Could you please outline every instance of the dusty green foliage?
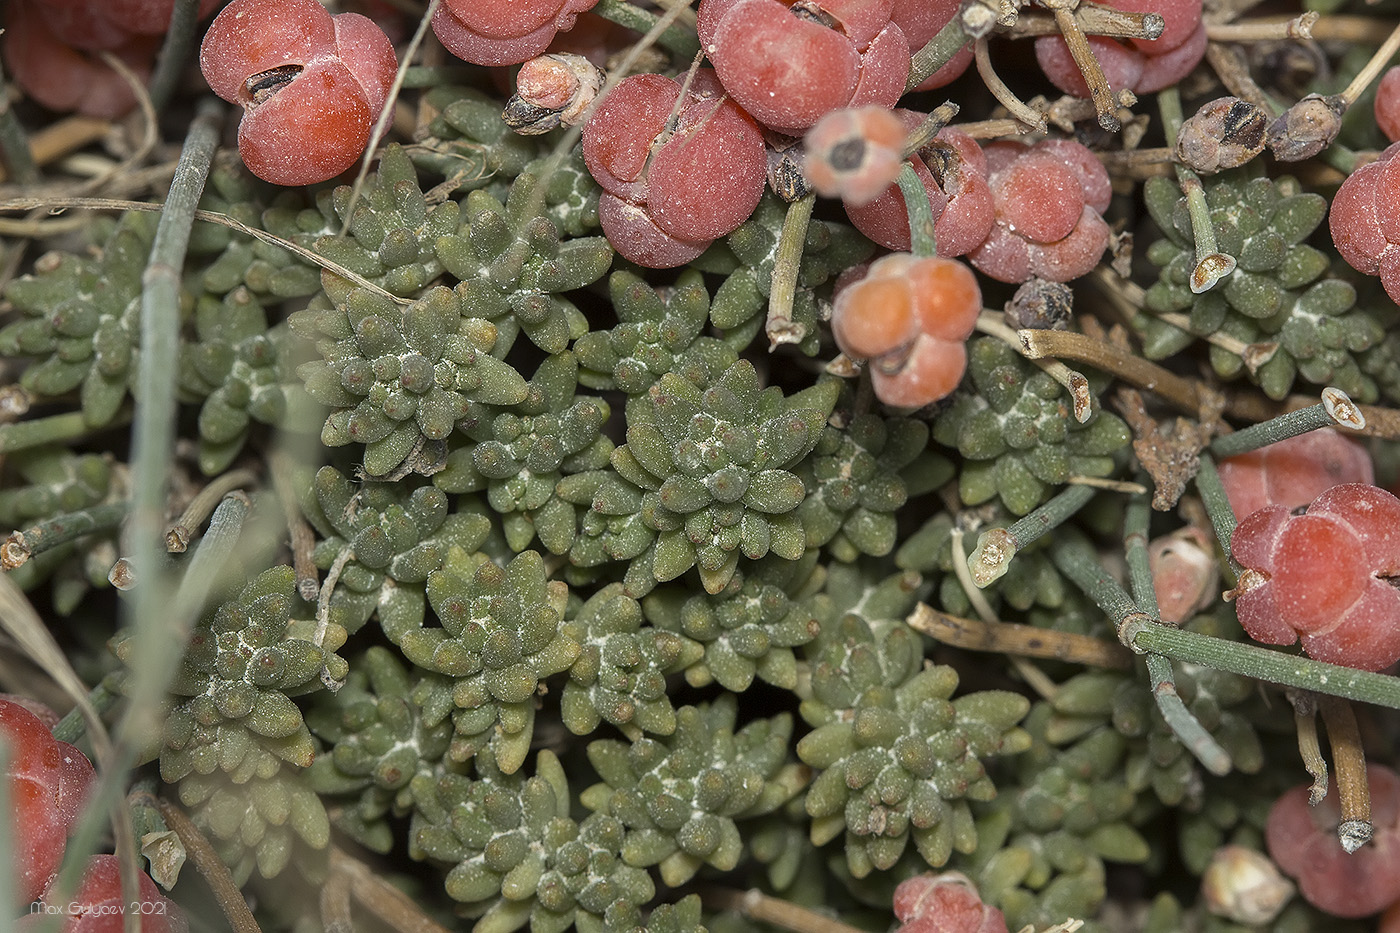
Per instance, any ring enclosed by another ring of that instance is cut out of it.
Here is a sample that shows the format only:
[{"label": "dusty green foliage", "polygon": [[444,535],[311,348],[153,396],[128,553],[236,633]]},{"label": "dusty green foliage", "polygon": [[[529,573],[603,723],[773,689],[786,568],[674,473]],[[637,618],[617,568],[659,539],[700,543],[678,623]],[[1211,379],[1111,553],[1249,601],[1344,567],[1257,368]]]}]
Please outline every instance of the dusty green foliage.
[{"label": "dusty green foliage", "polygon": [[[435,250],[438,238],[456,233],[462,221],[459,205],[451,199],[429,203],[419,186],[414,166],[400,145],[390,145],[380,159],[377,172],[368,177],[356,200],[352,186],[344,185],[319,193],[318,204],[327,233],[314,241],[313,250],[398,296],[415,297],[444,270]],[[323,276],[324,287],[335,301],[344,300],[352,284],[329,273]],[[343,226],[349,236],[339,235]]]},{"label": "dusty green foliage", "polygon": [[315,306],[291,315],[292,330],[315,339],[321,359],[303,364],[297,371],[311,397],[333,409],[321,433],[322,443],[330,447],[364,444],[364,471],[374,478],[388,475],[427,444],[438,444],[452,434],[457,422],[484,405],[514,405],[528,397],[527,382],[517,371],[489,354],[497,339],[497,329],[489,321],[463,316],[457,295],[444,286],[435,286],[406,308],[362,288],[353,289],[334,307]]},{"label": "dusty green foliage", "polygon": [[114,495],[125,496],[125,466],[117,464],[111,455],[78,454],[60,447],[42,447],[16,453],[6,458],[6,467],[18,473],[18,482],[12,481],[0,494],[0,524],[17,530],[57,514],[74,512],[112,499]]},{"label": "dusty green foliage", "polygon": [[1008,510],[1017,516],[1031,512],[1072,476],[1105,477],[1115,469],[1114,455],[1128,446],[1131,436],[1126,424],[1112,413],[1098,409],[1084,425],[1073,419],[1068,391],[996,337],[980,337],[968,341],[968,371],[971,387],[961,391],[933,424],[933,439],[957,451],[965,458],[959,476],[959,494],[964,505],[978,505],[998,497]]},{"label": "dusty green foliage", "polygon": [[[527,164],[509,187],[498,181],[492,192],[502,203],[507,200],[512,189],[534,198],[544,197],[540,209],[563,234],[572,237],[583,236],[599,228],[598,205],[601,190],[587,169],[581,151],[576,148],[556,164],[553,153],[536,159]],[[541,178],[545,187],[540,191]]]},{"label": "dusty green foliage", "polygon": [[705,864],[727,871],[737,866],[746,848],[737,821],[760,816],[781,806],[802,790],[807,780],[807,769],[789,759],[792,718],[787,714],[754,721],[735,731],[737,707],[732,694],[723,694],[708,705],[679,709],[675,734],[663,739],[641,738],[629,744],[602,738],[588,745],[588,758],[603,781],[585,790],[580,799],[589,809],[615,817],[629,829],[621,851],[624,861],[633,866],[658,866],[662,880],[672,888],[686,882]]},{"label": "dusty green foliage", "polygon": [[528,923],[532,933],[561,933],[575,923],[582,933],[630,933],[639,919],[639,907],[656,893],[648,872],[625,864],[619,855],[625,832],[618,820],[599,813],[579,823],[570,818],[570,790],[562,767],[551,751],[539,753],[534,776],[501,773],[489,752],[479,754],[475,761],[476,778],[451,773],[435,781],[416,780],[420,802],[410,831],[415,855],[453,864],[446,881],[448,895],[465,904],[470,915],[480,915],[473,933],[507,933]]},{"label": "dusty green foliage", "polygon": [[308,347],[281,325],[269,330],[263,305],[249,289],[240,285],[219,300],[202,295],[195,306],[193,339],[181,344],[180,389],[203,400],[199,415],[199,468],[210,477],[225,470],[242,450],[252,423],[291,429],[313,427],[321,413],[296,376],[296,365],[306,359]]},{"label": "dusty green foliage", "polygon": [[[763,331],[781,231],[788,207],[768,191],[752,216],[725,239],[729,255],[707,256],[696,264],[710,271],[723,271],[728,276],[716,292],[710,314],[712,323],[723,332],[725,341],[737,350],[747,347]],[[815,219],[809,223],[803,248],[791,321],[803,330],[797,347],[808,356],[815,355],[821,347],[820,308],[816,290],[843,271],[868,259],[875,248],[864,236],[848,225]]]},{"label": "dusty green foliage", "polygon": [[951,700],[960,678],[950,666],[924,666],[920,638],[906,627],[869,622],[857,611],[823,613],[819,639],[808,649],[812,666],[810,696],[803,699],[801,715],[814,729],[797,744],[798,757],[818,771],[806,799],[813,844],[822,845],[845,832],[845,858],[855,878],[894,867],[911,839],[927,863],[936,868],[946,863],[953,852],[971,853],[978,844],[968,800],[990,800],[997,792],[982,759],[1024,751],[1030,738],[1016,726],[1030,707],[1024,696],[1003,691],[982,691]]},{"label": "dusty green foliage", "polygon": [[563,293],[584,287],[600,279],[612,264],[613,250],[603,236],[561,238],[557,227],[548,217],[526,212],[534,204],[527,186],[513,187],[505,204],[484,190],[471,191],[462,203],[462,226],[458,232],[437,238],[436,251],[447,271],[460,280],[457,290],[465,316],[490,320],[499,330],[493,353],[503,357],[521,331],[545,353],[558,353],[590,329],[585,316]]},{"label": "dusty green foliage", "polygon": [[132,212],[125,215],[95,257],[52,251],[36,260],[33,272],[8,282],[3,295],[23,317],[0,330],[0,355],[28,358],[33,362],[22,374],[19,383],[35,397],[48,399],[77,390],[85,423],[96,428],[111,423],[126,397],[137,372],[142,270],[154,235],[156,215]]},{"label": "dusty green foliage", "polygon": [[543,561],[536,551],[524,551],[503,567],[479,553],[472,555],[459,549],[451,551],[443,566],[427,576],[427,597],[441,626],[426,626],[398,633],[397,642],[410,662],[452,678],[456,737],[451,753],[455,760],[464,760],[490,744],[496,764],[507,774],[518,770],[527,755],[535,721],[535,693],[542,678],[567,670],[579,656],[582,647],[560,629],[568,592],[564,582],[547,580]]},{"label": "dusty green foliage", "polygon": [[1132,824],[1137,797],[1121,776],[1126,741],[1110,727],[1100,727],[1064,750],[1051,745],[1044,736],[1052,711],[1043,702],[1032,711],[1025,724],[1033,740],[1030,749],[1016,760],[1020,788],[997,799],[977,814],[977,850],[971,873],[984,900],[1002,908],[1010,926],[1059,922],[1050,918],[1093,916],[1106,897],[1105,861],[1140,863],[1147,859],[1151,849]]},{"label": "dusty green foliage", "polygon": [[314,554],[318,568],[326,572],[339,562],[342,569],[330,602],[332,620],[354,633],[377,611],[382,630],[393,640],[423,625],[426,602],[424,587],[430,573],[440,568],[452,549],[473,554],[487,541],[491,522],[476,511],[453,511],[446,495],[431,485],[410,489],[406,484],[371,482],[356,484],[331,466],[322,467],[310,483],[301,509],[320,535]]},{"label": "dusty green foliage", "polygon": [[500,119],[501,104],[475,89],[457,86],[438,86],[423,94],[424,113],[430,114],[426,136],[406,150],[417,166],[443,176],[455,191],[479,188],[492,182],[516,178],[540,153],[535,138],[516,135]]},{"label": "dusty green foliage", "polygon": [[884,556],[893,550],[897,536],[896,513],[908,499],[908,487],[902,474],[907,469],[918,475],[916,486],[925,489],[939,486],[953,475],[951,463],[927,450],[929,433],[927,423],[904,418],[885,418],[869,412],[853,416],[843,427],[828,424],[811,456],[802,461],[798,472],[809,492],[798,509],[808,536],[808,547],[825,547],[833,558],[850,563],[861,555]]},{"label": "dusty green foliage", "polygon": [[698,386],[706,387],[738,359],[734,349],[720,339],[703,334],[710,311],[710,298],[699,271],[686,270],[672,286],[654,289],[633,272],[618,270],[609,277],[609,295],[619,323],[608,330],[593,330],[577,339],[573,348],[580,364],[580,382],[592,389],[617,389],[632,397],[644,395],[661,376],[669,372],[682,375]]},{"label": "dusty green foliage", "polygon": [[563,476],[607,467],[614,444],[601,431],[612,410],[601,397],[576,395],[578,367],[574,353],[566,351],[543,360],[531,380],[527,397],[516,405],[461,431],[469,440],[449,452],[444,469],[433,478],[438,487],[451,493],[484,491],[491,510],[501,518],[506,541],[516,553],[525,549],[537,537],[550,553],[565,554],[574,540],[575,522],[574,506],[555,495],[556,485]]},{"label": "dusty green foliage", "polygon": [[593,733],[604,719],[634,739],[644,732],[665,735],[676,731],[676,715],[667,693],[666,675],[695,666],[705,655],[705,647],[678,633],[644,625],[643,606],[625,594],[621,583],[604,586],[577,609],[563,627],[564,635],[582,646],[562,693],[560,715],[566,727],[578,736]]},{"label": "dusty green foliage", "polygon": [[736,693],[748,689],[755,678],[790,691],[798,685],[799,667],[793,648],[812,641],[820,627],[806,599],[824,583],[824,574],[818,570],[816,550],[809,550],[796,562],[770,556],[736,572],[722,591],[713,595],[699,594],[684,586],[664,585],[645,597],[642,605],[650,622],[657,627],[689,637],[702,645],[704,651],[685,666],[686,680],[696,687],[715,682]]},{"label": "dusty green foliage", "polygon": [[[628,512],[638,515],[655,538],[634,558],[628,573],[629,591],[639,596],[659,582],[675,579],[696,566],[707,593],[718,593],[727,585],[743,557],[754,561],[771,552],[787,560],[797,560],[806,548],[806,533],[796,510],[807,493],[801,479],[789,469],[813,449],[840,390],[835,381],[824,381],[787,399],[777,387],[761,388],[753,365],[742,360],[733,365],[711,386],[704,391],[683,377],[668,372],[648,390],[647,403],[630,411],[626,444],[613,451],[612,463],[617,475],[606,474],[589,490],[593,477],[581,474],[574,488],[560,493],[575,502],[588,495],[592,511],[609,514],[614,500]],[[585,549],[579,562],[592,559]]]},{"label": "dusty green foliage", "polygon": [[1148,309],[1189,314],[1189,333],[1146,315],[1134,319],[1143,336],[1143,352],[1149,359],[1160,359],[1180,351],[1194,339],[1220,332],[1249,344],[1278,342],[1279,350],[1252,373],[1239,355],[1212,344],[1209,359],[1217,373],[1228,378],[1246,374],[1272,398],[1284,398],[1297,375],[1316,385],[1335,385],[1362,403],[1377,400],[1376,382],[1361,370],[1356,356],[1381,341],[1384,329],[1371,314],[1356,307],[1356,291],[1349,283],[1326,275],[1330,261],[1325,254],[1303,242],[1323,220],[1328,205],[1321,195],[1306,192],[1293,177],[1251,177],[1241,173],[1226,173],[1206,181],[1205,190],[1219,249],[1238,260],[1238,268],[1207,293],[1193,295],[1188,286],[1196,255],[1191,227],[1181,190],[1164,176],[1148,181],[1143,189],[1148,208],[1165,237],[1148,248],[1147,257],[1162,270],[1160,279],[1145,294]]},{"label": "dusty green foliage", "polygon": [[430,727],[413,699],[416,683],[444,677],[417,670],[412,677],[395,653],[381,646],[373,646],[353,662],[345,685],[334,694],[320,695],[305,717],[313,735],[330,746],[329,753],[319,754],[307,773],[307,782],[317,793],[351,798],[336,809],[335,826],[375,852],[387,853],[394,845],[394,832],[389,819],[407,816],[415,807],[412,780],[421,775],[431,780],[441,771],[453,732],[451,724],[443,719]]}]

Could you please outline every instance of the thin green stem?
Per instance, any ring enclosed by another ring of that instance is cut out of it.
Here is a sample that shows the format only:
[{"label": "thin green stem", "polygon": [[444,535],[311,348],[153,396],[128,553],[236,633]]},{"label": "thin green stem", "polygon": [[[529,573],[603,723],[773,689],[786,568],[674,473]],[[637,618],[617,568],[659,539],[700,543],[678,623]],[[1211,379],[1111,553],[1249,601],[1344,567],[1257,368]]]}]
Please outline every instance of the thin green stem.
[{"label": "thin green stem", "polygon": [[1136,651],[1154,651],[1181,662],[1196,664],[1284,686],[1289,686],[1400,710],[1400,678],[1331,664],[1300,656],[1159,625],[1137,617],[1120,628],[1120,640]]},{"label": "thin green stem", "polygon": [[912,90],[958,54],[973,39],[965,32],[960,16],[955,16],[922,48],[912,55],[909,76],[906,83],[906,93]]},{"label": "thin green stem", "polygon": [[[0,424],[0,455],[51,444],[66,445],[83,438],[93,431],[93,427],[87,424],[81,411],[74,411],[46,417],[10,423]],[[124,420],[131,413],[127,410],[118,415],[117,421]]]},{"label": "thin green stem", "polygon": [[1321,428],[1339,425],[1358,431],[1366,426],[1365,418],[1344,391],[1329,386],[1322,393],[1323,400],[1315,405],[1289,412],[1229,434],[1216,437],[1209,446],[1213,455],[1222,459],[1244,453]]},{"label": "thin green stem", "polygon": [[911,235],[911,251],[915,257],[931,257],[937,254],[934,230],[934,220],[928,194],[911,163],[906,160],[897,179],[905,203]]},{"label": "thin green stem", "polygon": [[[1195,243],[1197,264],[1193,270],[1189,285],[1193,294],[1200,294],[1212,288],[1219,281],[1234,271],[1236,264],[1235,258],[1219,251],[1209,208],[1201,181],[1196,173],[1178,162],[1175,166],[1176,177],[1185,195]],[[1178,132],[1184,119],[1178,89],[1174,85],[1158,92],[1158,103],[1168,147],[1175,150]]]},{"label": "thin green stem", "polygon": [[1208,452],[1202,451],[1199,456],[1199,464],[1195,481],[1198,492],[1206,509],[1219,544],[1234,573],[1238,576],[1239,568],[1231,553],[1230,542],[1237,522],[1218,473],[1214,459]]},{"label": "thin green stem", "polygon": [[1102,564],[1089,541],[1080,531],[1069,531],[1049,552],[1052,561],[1057,568],[1106,613],[1117,628],[1121,628],[1128,620],[1142,618],[1150,620]]},{"label": "thin green stem", "polygon": [[198,17],[198,0],[175,0],[170,21],[148,89],[152,105],[158,112],[162,110],[173,94],[181,86],[185,68],[188,63],[195,42]]},{"label": "thin green stem", "polygon": [[1088,485],[1071,485],[1032,512],[1005,528],[994,528],[982,533],[968,562],[972,580],[978,588],[984,588],[1005,574],[1015,554],[1074,515],[1095,496],[1098,490]]},{"label": "thin green stem", "polygon": [[[650,31],[659,21],[659,17],[622,0],[599,0],[592,12],[612,22],[644,34]],[[672,23],[658,36],[657,42],[672,52],[679,60],[686,61],[693,59],[700,50],[700,44],[694,32]]]},{"label": "thin green stem", "polygon": [[[100,714],[104,714],[112,708],[123,695],[115,688],[120,675],[111,673],[96,685],[89,694],[89,700],[96,711]],[[87,723],[82,710],[76,707],[65,715],[53,729],[53,736],[61,742],[76,743],[87,731]]]},{"label": "thin green stem", "polygon": [[87,535],[112,530],[119,526],[127,514],[129,503],[120,502],[93,506],[76,512],[58,515],[24,530],[13,532],[0,547],[0,566],[7,570],[13,570],[23,565],[30,557]]},{"label": "thin green stem", "polygon": [[182,514],[166,532],[166,546],[168,551],[182,554],[187,548],[191,537],[211,514],[223,498],[233,491],[256,482],[256,475],[251,469],[236,469],[227,472],[210,481],[190,502]]},{"label": "thin green stem", "polygon": [[[1225,775],[1232,769],[1233,763],[1228,753],[1201,724],[1185,705],[1176,688],[1171,662],[1161,654],[1149,653],[1146,657],[1152,695],[1164,719],[1175,736],[1207,770],[1216,775]],[[1139,608],[1154,619],[1160,617],[1150,565],[1147,545],[1151,513],[1150,500],[1145,494],[1131,498],[1126,512],[1124,529],[1126,561],[1128,565],[1133,598]]]},{"label": "thin green stem", "polygon": [[765,330],[770,342],[770,350],[783,343],[799,343],[808,335],[806,326],[792,321],[792,313],[800,267],[808,229],[816,198],[815,192],[808,194],[789,205],[779,237],[774,267],[771,278],[770,301]]}]

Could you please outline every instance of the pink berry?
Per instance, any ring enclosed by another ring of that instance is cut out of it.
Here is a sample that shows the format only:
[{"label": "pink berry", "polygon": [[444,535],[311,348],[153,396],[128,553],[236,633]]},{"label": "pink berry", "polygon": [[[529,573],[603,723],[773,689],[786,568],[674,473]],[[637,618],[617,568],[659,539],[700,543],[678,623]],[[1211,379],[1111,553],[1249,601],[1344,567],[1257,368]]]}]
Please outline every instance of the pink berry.
[{"label": "pink berry", "polygon": [[902,924],[895,933],[1007,933],[1005,917],[1000,910],[984,904],[971,880],[959,872],[949,871],[938,875],[926,874],[907,879],[899,884],[893,895],[892,906],[896,917]]},{"label": "pink berry", "polygon": [[1235,557],[1246,570],[1237,589],[1236,608],[1241,624],[1253,639],[1267,643],[1287,645],[1300,638],[1305,652],[1315,659],[1366,670],[1380,670],[1400,659],[1400,593],[1387,581],[1400,574],[1400,499],[1373,485],[1349,483],[1332,487],[1313,501],[1304,515],[1292,515],[1283,505],[1272,505],[1253,513],[1238,524],[1230,544]]},{"label": "pink berry", "polygon": [[1392,143],[1400,139],[1400,66],[1395,66],[1386,71],[1377,86],[1374,108],[1377,125]]},{"label": "pink berry", "polygon": [[1266,838],[1269,853],[1282,871],[1295,879],[1304,898],[1319,909],[1339,917],[1361,917],[1374,914],[1400,899],[1400,775],[1381,765],[1369,764],[1365,772],[1371,799],[1371,817],[1375,831],[1370,842],[1350,854],[1340,844],[1336,828],[1341,820],[1338,791],[1334,778],[1325,797],[1315,806],[1309,806],[1309,785],[1302,785],[1285,792],[1274,804],[1267,819]]},{"label": "pink berry", "polygon": [[351,167],[363,152],[386,101],[398,63],[389,39],[367,18],[350,12],[332,17],[316,0],[234,0],[214,19],[201,46],[200,65],[214,92],[246,110],[239,128],[239,152],[250,171],[266,181],[283,185],[302,185],[326,181]]},{"label": "pink berry", "polygon": [[591,9],[598,0],[444,0],[433,17],[432,24],[435,33],[444,46],[457,57],[475,64],[497,66],[521,63],[544,52],[558,32],[566,32],[572,27],[578,14]]},{"label": "pink berry", "polygon": [[188,933],[188,924],[180,908],[162,894],[148,875],[143,872],[137,872],[138,897],[135,902],[128,902],[122,894],[119,861],[116,855],[95,855],[88,861],[77,895],[61,903],[45,901],[46,910],[24,918],[17,923],[17,928],[26,932],[38,929],[48,911],[55,911],[67,916],[60,933],[124,933],[124,918],[133,911],[139,912],[144,933]]},{"label": "pink berry", "polygon": [[1331,428],[1324,428],[1271,444],[1257,450],[1224,459],[1218,466],[1220,479],[1238,521],[1264,507],[1277,504],[1291,510],[1307,504],[1333,486],[1345,483],[1374,483],[1374,471],[1369,453],[1361,444]]},{"label": "pink berry", "polygon": [[860,206],[870,202],[894,183],[902,164],[902,148],[907,135],[903,122],[890,111],[874,106],[836,110],[822,117],[804,138],[806,152],[804,172],[808,180],[819,194],[829,197],[841,197],[849,205]]}]

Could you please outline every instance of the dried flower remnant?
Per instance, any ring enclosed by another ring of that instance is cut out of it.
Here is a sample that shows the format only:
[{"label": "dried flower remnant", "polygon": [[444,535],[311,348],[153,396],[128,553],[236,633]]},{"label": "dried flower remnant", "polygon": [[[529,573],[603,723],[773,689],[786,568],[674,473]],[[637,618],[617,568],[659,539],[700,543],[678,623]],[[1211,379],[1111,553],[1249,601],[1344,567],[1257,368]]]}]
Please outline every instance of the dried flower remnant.
[{"label": "dried flower remnant", "polygon": [[1268,114],[1256,104],[1234,97],[1221,97],[1205,104],[1182,124],[1177,137],[1176,156],[1184,164],[1203,175],[1243,166],[1265,149]]},{"label": "dried flower remnant", "polygon": [[902,924],[895,933],[1006,933],[1007,925],[1002,911],[983,903],[973,882],[960,872],[950,871],[936,875],[924,874],[902,881],[893,894],[893,907],[896,917]]},{"label": "dried flower remnant", "polygon": [[1149,545],[1149,558],[1160,617],[1164,623],[1179,624],[1214,604],[1218,594],[1219,568],[1212,543],[1204,530],[1194,526],[1186,527],[1154,540]]},{"label": "dried flower remnant", "polygon": [[818,194],[829,197],[841,197],[848,205],[863,206],[882,194],[894,181],[900,170],[906,130],[900,119],[884,108],[869,106],[860,108],[837,110],[822,117],[805,136],[806,157],[804,165],[806,177]]},{"label": "dried flower remnant", "polygon": [[599,96],[606,78],[603,71],[583,56],[571,53],[550,53],[529,60],[521,66],[516,79],[516,92],[507,102],[501,117],[515,132],[524,135],[540,135],[563,125],[572,126],[581,122],[587,110]]}]

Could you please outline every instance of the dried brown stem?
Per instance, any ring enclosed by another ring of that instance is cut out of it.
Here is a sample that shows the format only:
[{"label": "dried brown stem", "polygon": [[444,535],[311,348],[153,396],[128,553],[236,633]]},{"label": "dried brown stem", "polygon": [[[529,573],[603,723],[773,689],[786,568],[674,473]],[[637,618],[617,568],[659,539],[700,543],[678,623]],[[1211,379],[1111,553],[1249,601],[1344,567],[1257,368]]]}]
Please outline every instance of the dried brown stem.
[{"label": "dried brown stem", "polygon": [[1233,96],[1254,104],[1271,116],[1276,115],[1277,111],[1270,99],[1254,80],[1241,50],[1237,47],[1212,40],[1207,46],[1206,59]]},{"label": "dried brown stem", "polygon": [[1328,767],[1320,747],[1316,724],[1316,715],[1318,707],[1318,696],[1312,692],[1289,688],[1284,693],[1293,707],[1298,746],[1305,768],[1313,780],[1309,794],[1309,806],[1316,806],[1325,798],[1328,786]]},{"label": "dried brown stem", "polygon": [[1234,23],[1206,23],[1207,37],[1212,42],[1239,42],[1285,40],[1305,40],[1318,38],[1313,31],[1321,15],[1313,10],[1289,19],[1255,19]]},{"label": "dried brown stem", "polygon": [[1026,104],[1010,90],[995,72],[989,57],[987,40],[985,37],[977,40],[974,46],[974,54],[979,75],[989,91],[1024,127],[1023,132],[1042,132],[1047,128],[1044,115]]},{"label": "dried brown stem", "polygon": [[242,487],[252,484],[256,479],[256,474],[251,469],[235,469],[217,477],[209,483],[193,498],[177,521],[170,526],[165,535],[167,550],[172,553],[182,553],[187,549],[191,536],[208,518],[224,496]]},{"label": "dried brown stem", "polygon": [[790,902],[769,896],[756,889],[745,891],[724,888],[706,887],[699,892],[703,902],[712,910],[733,910],[752,920],[762,921],[798,933],[863,933],[858,928]]},{"label": "dried brown stem", "polygon": [[1354,104],[1357,100],[1389,64],[1391,60],[1400,49],[1400,25],[1397,25],[1373,55],[1338,97],[1344,101],[1347,108]]},{"label": "dried brown stem", "polygon": [[336,846],[329,849],[329,864],[333,879],[338,876],[348,879],[354,898],[382,921],[401,933],[451,933],[448,930],[423,913],[413,900],[369,867]]},{"label": "dried brown stem", "polygon": [[168,801],[158,798],[157,803],[165,822],[179,837],[196,868],[208,883],[220,908],[234,933],[262,933],[231,874],[208,840],[183,811]]},{"label": "dried brown stem", "polygon": [[1086,377],[1057,360],[1048,360],[1029,356],[1016,331],[1005,324],[1003,314],[999,312],[983,310],[976,323],[976,329],[985,334],[998,338],[1029,359],[1039,368],[1061,385],[1068,391],[1073,402],[1073,410],[1076,421],[1082,424],[1088,420],[1093,411],[1093,399]]},{"label": "dried brown stem", "polygon": [[1339,840],[1347,853],[1354,853],[1372,837],[1371,808],[1364,749],[1354,712],[1348,700],[1327,696],[1320,698],[1320,707],[1326,727],[1336,773],[1341,815],[1338,831]]},{"label": "dried brown stem", "polygon": [[1113,669],[1127,669],[1132,667],[1134,654],[1121,644],[1085,635],[1044,629],[1027,625],[964,618],[946,614],[921,602],[906,620],[910,626],[942,643],[969,650],[1061,661]]},{"label": "dried brown stem", "polygon": [[[1155,39],[1160,37],[1164,28],[1164,21],[1160,14],[1123,11],[1081,2],[1073,14],[1085,35],[1125,38]],[[1003,38],[1026,38],[1060,34],[1060,29],[1053,17],[1044,14],[1022,13],[1013,25],[996,33]]]},{"label": "dried brown stem", "polygon": [[302,515],[294,486],[292,462],[285,452],[274,449],[268,456],[271,477],[276,495],[281,504],[288,529],[298,593],[305,602],[316,603],[320,588],[318,570],[314,561],[315,533]]},{"label": "dried brown stem", "polygon": [[1200,400],[1196,384],[1112,344],[1069,331],[1023,330],[1017,332],[1026,356],[1032,360],[1051,357],[1075,360],[1106,371],[1139,388],[1154,392],[1180,409],[1194,415],[1199,410]]},{"label": "dried brown stem", "polygon": [[1099,125],[1110,132],[1121,130],[1121,122],[1117,115],[1116,100],[1105,76],[1103,70],[1073,12],[1063,7],[1057,7],[1054,11],[1054,16],[1068,48],[1088,87],[1097,112]]}]

